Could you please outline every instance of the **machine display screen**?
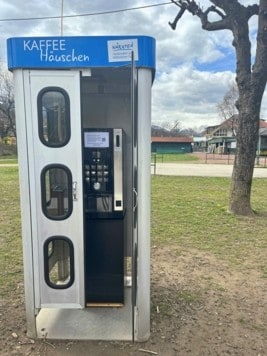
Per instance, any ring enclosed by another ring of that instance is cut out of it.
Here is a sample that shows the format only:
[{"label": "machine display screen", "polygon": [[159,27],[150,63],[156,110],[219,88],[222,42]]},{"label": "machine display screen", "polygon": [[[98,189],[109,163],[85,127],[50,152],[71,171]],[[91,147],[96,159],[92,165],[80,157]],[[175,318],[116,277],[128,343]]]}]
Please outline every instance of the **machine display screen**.
[{"label": "machine display screen", "polygon": [[109,146],[109,132],[91,131],[89,132],[84,132],[84,144],[85,148],[108,148]]}]

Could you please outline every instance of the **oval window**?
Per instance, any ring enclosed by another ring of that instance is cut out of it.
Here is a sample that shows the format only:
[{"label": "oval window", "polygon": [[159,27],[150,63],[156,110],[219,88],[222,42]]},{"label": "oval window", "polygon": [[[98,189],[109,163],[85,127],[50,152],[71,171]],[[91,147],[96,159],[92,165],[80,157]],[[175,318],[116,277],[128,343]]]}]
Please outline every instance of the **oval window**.
[{"label": "oval window", "polygon": [[60,165],[49,165],[42,170],[41,175],[41,188],[42,204],[42,208],[44,215],[50,219],[55,220],[61,220],[65,219],[71,215],[73,206],[72,201],[72,176],[70,170],[66,166]]},{"label": "oval window", "polygon": [[48,285],[53,288],[58,289],[62,289],[70,287],[74,281],[74,250],[72,242],[67,238],[63,236],[56,236],[50,238],[45,242],[44,247],[44,262],[45,280]]},{"label": "oval window", "polygon": [[69,97],[66,91],[61,88],[53,87],[49,87],[40,91],[37,98],[38,116],[39,137],[42,143],[50,147],[61,147],[67,144],[70,138],[70,104]]}]

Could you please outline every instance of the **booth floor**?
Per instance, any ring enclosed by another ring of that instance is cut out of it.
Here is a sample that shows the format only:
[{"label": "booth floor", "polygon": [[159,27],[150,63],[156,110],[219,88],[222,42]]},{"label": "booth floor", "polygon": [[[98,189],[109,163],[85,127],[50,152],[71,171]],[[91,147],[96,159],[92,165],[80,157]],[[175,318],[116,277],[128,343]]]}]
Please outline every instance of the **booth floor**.
[{"label": "booth floor", "polygon": [[45,308],[41,309],[37,317],[37,334],[38,338],[56,339],[105,340],[132,340],[132,309],[130,301],[130,295],[131,289],[127,289],[125,295],[126,302],[124,306],[119,308],[110,307],[106,308],[99,307],[83,309],[59,309]]}]

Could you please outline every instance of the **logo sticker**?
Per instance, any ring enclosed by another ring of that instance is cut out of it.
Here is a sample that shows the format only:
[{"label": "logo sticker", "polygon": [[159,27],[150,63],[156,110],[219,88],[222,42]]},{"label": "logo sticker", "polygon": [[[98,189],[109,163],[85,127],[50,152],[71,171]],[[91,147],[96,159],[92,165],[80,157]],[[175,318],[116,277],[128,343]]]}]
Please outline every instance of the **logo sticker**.
[{"label": "logo sticker", "polygon": [[137,39],[127,39],[123,40],[114,40],[108,41],[108,56],[109,62],[117,62],[130,61],[131,59],[131,53],[134,52],[134,59],[135,61],[139,59],[138,56],[138,43]]}]

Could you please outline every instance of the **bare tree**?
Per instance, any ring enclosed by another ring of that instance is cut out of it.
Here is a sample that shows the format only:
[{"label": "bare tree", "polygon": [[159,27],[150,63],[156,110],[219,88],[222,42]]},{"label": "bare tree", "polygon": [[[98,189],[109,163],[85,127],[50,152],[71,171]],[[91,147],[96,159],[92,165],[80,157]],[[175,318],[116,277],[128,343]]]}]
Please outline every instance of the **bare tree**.
[{"label": "bare tree", "polygon": [[164,122],[162,125],[163,128],[167,130],[166,132],[166,136],[180,136],[181,134],[181,124],[179,120],[175,120],[174,122]]},{"label": "bare tree", "polygon": [[16,136],[15,116],[14,103],[14,90],[13,85],[12,74],[6,70],[0,64],[0,135],[2,138],[9,135]]},{"label": "bare tree", "polygon": [[236,106],[236,102],[238,98],[238,91],[237,86],[233,84],[234,85],[231,85],[229,89],[224,96],[222,102],[217,105],[217,106],[219,113],[223,120],[227,120],[233,117],[238,114],[238,112]]},{"label": "bare tree", "polygon": [[181,124],[179,120],[175,120],[173,123],[173,125],[170,131],[171,136],[177,136],[181,135],[181,132],[182,128]]},{"label": "bare tree", "polygon": [[[236,0],[209,0],[213,4],[204,11],[194,0],[172,0],[180,9],[173,23],[169,23],[173,30],[176,28],[177,23],[186,10],[200,19],[203,29],[208,31],[229,30],[233,33],[233,44],[236,54],[236,80],[238,91],[238,99],[236,103],[236,107],[238,111],[237,134],[237,142],[236,153],[233,170],[229,202],[229,211],[234,214],[241,215],[253,215],[250,199],[254,166],[258,137],[260,112],[262,99],[266,85],[267,77],[267,0],[260,0],[253,5],[245,6]],[[251,45],[249,37],[249,20],[254,14],[258,16],[257,49],[254,64],[251,63]],[[208,16],[212,13],[216,13],[219,19],[216,21],[210,21]]]},{"label": "bare tree", "polygon": [[166,136],[168,131],[164,128],[158,125],[154,124],[152,124],[151,129],[151,136],[154,137],[162,137]]},{"label": "bare tree", "polygon": [[226,93],[223,98],[222,102],[217,105],[218,111],[219,111],[219,115],[222,117],[223,121],[228,120],[228,121],[231,125],[232,136],[236,136],[237,127],[238,121],[238,112],[236,106],[236,102],[238,98],[238,90],[236,85],[232,85]]}]

